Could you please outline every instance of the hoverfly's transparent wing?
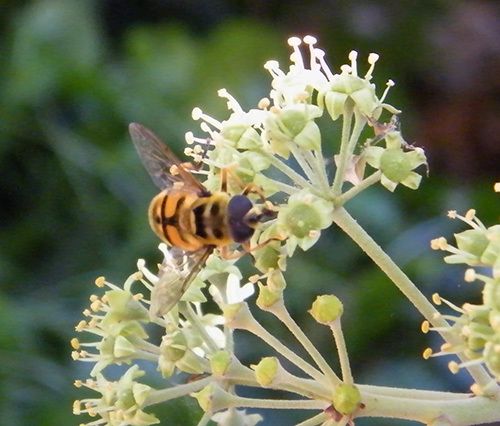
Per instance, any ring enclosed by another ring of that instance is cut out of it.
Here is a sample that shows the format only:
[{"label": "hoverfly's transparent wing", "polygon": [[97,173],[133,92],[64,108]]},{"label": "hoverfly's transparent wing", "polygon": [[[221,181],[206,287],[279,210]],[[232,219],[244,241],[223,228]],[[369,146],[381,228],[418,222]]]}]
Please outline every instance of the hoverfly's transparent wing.
[{"label": "hoverfly's transparent wing", "polygon": [[129,132],[143,164],[150,175],[154,183],[161,189],[169,189],[177,182],[183,182],[183,190],[206,191],[202,184],[189,172],[185,170],[181,162],[176,156],[152,131],[137,123],[131,123],[129,126]]},{"label": "hoverfly's transparent wing", "polygon": [[154,286],[151,293],[151,303],[149,311],[151,318],[164,316],[177,304],[201,269],[204,265],[209,255],[213,252],[213,248],[209,246],[194,252],[187,253],[180,249],[176,248],[169,248],[169,256],[161,267],[159,275],[159,280]]}]

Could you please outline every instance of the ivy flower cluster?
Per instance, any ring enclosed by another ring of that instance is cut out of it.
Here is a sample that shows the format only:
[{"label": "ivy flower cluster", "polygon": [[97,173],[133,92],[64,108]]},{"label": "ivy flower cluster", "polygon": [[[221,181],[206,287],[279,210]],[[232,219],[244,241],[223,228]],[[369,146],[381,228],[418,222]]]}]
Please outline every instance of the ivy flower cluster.
[{"label": "ivy flower cluster", "polygon": [[[454,343],[446,343],[436,355],[462,354],[465,360],[460,363],[453,361],[449,364],[450,369],[455,372],[467,365],[484,364],[495,378],[500,382],[500,224],[487,227],[477,218],[475,210],[471,209],[463,216],[454,211],[450,211],[448,215],[451,219],[459,219],[471,228],[455,234],[455,245],[449,243],[443,236],[432,241],[431,247],[436,250],[440,250],[450,253],[443,259],[449,264],[463,264],[469,266],[465,273],[465,281],[470,283],[475,282],[480,283],[482,287],[482,304],[466,303],[460,308],[435,294],[433,300],[439,305],[443,302],[452,307],[459,316],[447,315],[446,319],[454,325],[446,332],[455,335]],[[425,354],[429,356],[433,353],[429,348]],[[430,329],[428,324],[424,323],[424,330]]]},{"label": "ivy flower cluster", "polygon": [[[417,190],[421,179],[420,171],[427,166],[424,151],[404,141],[397,118],[399,110],[385,102],[393,82],[389,80],[381,96],[372,80],[378,55],[369,54],[366,74],[358,73],[357,52],[349,53],[349,63],[341,66],[337,73],[331,70],[312,36],[287,40],[292,50],[288,70],[273,60],[264,64],[271,76],[271,93],[248,112],[223,88],[217,93],[228,103],[228,118],[219,121],[195,107],[192,118],[199,122],[202,135],[186,133],[186,154],[206,167],[194,170],[210,192],[220,189],[221,170],[230,171],[228,193],[237,194],[245,183],[259,188],[276,216],[259,226],[251,241],[256,274],[245,278],[233,260],[223,259],[215,249],[184,294],[172,295],[190,273],[189,262],[180,261],[164,243],[159,246],[163,259],[157,271],[147,268],[145,260],[138,260],[137,269],[120,287],[101,277],[95,281],[104,294],[91,296],[90,305],[76,329],[88,338],[72,340],[73,359],[92,363],[91,378],[74,384],[91,390],[95,396],[74,402],[74,414],[88,414],[93,419],[86,426],[144,426],[160,422],[151,411],[154,405],[185,396],[196,398],[203,413],[198,425],[203,426],[212,421],[220,425],[252,426],[263,420],[260,415],[247,413],[248,408],[313,410],[314,414],[299,425],[351,425],[356,417],[372,415],[405,418],[441,426],[444,415],[460,411],[462,424],[472,424],[476,419],[462,413],[460,404],[468,403],[471,411],[492,412],[492,400],[470,400],[469,395],[443,396],[443,407],[436,402],[437,392],[411,390],[416,402],[412,411],[408,391],[355,384],[341,325],[343,305],[335,295],[321,295],[310,305],[310,315],[319,324],[329,328],[338,353],[341,374],[337,374],[286,309],[286,264],[298,250],[309,250],[318,240],[322,231],[333,223],[351,237],[384,271],[429,321],[428,328],[445,327],[441,334],[447,340],[461,324],[469,332],[461,345],[486,363],[491,371],[498,375],[498,318],[477,307],[449,328],[419,291],[347,212],[343,205],[366,189],[378,183],[392,192],[400,185]],[[473,233],[463,234],[456,250],[441,241],[440,246],[452,251],[452,259],[467,259],[470,265],[494,264],[493,281],[498,279],[498,229],[483,229],[476,220]],[[234,330],[248,331],[279,353],[279,357],[264,357],[256,365],[244,366],[235,354]],[[260,309],[271,314],[294,335],[311,360],[305,360],[258,322],[251,309]],[[276,389],[297,395],[291,399],[263,399],[238,396],[236,386]],[[339,142],[326,142],[337,154],[326,159],[319,118],[342,131]],[[477,272],[473,279],[484,280],[489,289],[485,294],[489,307],[498,306],[498,289]],[[108,366],[126,365],[128,369],[116,382],[106,379]],[[174,376],[185,377],[184,383],[157,385]],[[143,366],[150,363],[159,373],[149,378]],[[483,370],[471,373],[478,383],[486,383]],[[298,375],[285,370],[282,359],[302,372]],[[150,338],[153,325],[161,329],[161,340]],[[249,301],[258,288],[255,303]],[[492,386],[487,393],[491,396],[496,391]],[[369,130],[369,139],[361,138]]]}]

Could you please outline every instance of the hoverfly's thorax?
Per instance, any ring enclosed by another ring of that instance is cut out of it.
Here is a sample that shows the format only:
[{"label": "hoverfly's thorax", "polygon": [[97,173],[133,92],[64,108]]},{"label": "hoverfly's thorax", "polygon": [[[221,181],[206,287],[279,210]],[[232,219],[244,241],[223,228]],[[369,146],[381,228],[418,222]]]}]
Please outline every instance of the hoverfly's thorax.
[{"label": "hoverfly's thorax", "polygon": [[236,242],[240,243],[248,241],[254,235],[254,228],[244,219],[253,207],[253,205],[249,198],[243,195],[236,195],[231,198],[228,204],[228,210],[227,212],[229,228],[231,233],[232,239]]}]

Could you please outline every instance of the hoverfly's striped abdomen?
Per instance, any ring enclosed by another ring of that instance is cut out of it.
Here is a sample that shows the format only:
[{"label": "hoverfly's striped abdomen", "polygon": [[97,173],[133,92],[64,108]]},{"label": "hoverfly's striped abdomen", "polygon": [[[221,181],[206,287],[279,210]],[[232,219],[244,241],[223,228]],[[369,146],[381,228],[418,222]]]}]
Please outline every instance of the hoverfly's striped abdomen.
[{"label": "hoverfly's striped abdomen", "polygon": [[170,245],[180,248],[186,251],[196,251],[207,246],[225,246],[233,242],[228,226],[226,211],[230,196],[226,193],[220,192],[202,197],[194,192],[181,191],[163,191],[152,200],[149,210],[150,225],[154,232],[164,241]]}]

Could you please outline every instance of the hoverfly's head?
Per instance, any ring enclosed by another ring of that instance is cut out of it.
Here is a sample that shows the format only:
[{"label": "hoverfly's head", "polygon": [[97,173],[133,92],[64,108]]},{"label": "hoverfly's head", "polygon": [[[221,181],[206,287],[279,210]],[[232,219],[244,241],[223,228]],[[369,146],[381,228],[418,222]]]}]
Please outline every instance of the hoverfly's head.
[{"label": "hoverfly's head", "polygon": [[228,214],[229,226],[233,238],[235,242],[244,242],[249,240],[252,236],[256,227],[259,223],[276,217],[277,213],[268,207],[254,206],[248,197],[241,195],[236,195],[231,198],[228,205]]}]

